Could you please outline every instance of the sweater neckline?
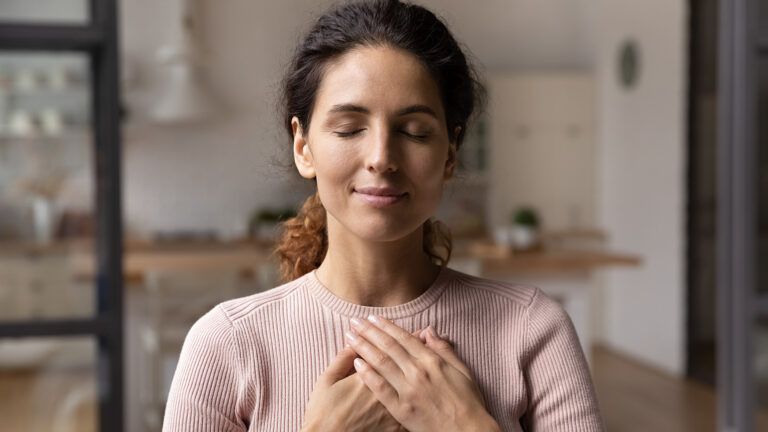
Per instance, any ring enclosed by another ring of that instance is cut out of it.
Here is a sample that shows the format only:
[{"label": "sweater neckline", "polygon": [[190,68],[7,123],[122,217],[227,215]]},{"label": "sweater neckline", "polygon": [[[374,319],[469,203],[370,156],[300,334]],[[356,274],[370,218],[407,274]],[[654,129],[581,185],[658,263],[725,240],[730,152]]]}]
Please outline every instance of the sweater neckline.
[{"label": "sweater neckline", "polygon": [[446,266],[441,266],[439,273],[432,283],[421,295],[410,301],[402,304],[391,306],[366,306],[354,303],[339,297],[322,284],[316,274],[317,268],[307,274],[305,285],[312,296],[322,304],[332,310],[344,316],[366,317],[372,313],[388,319],[402,318],[416,314],[428,308],[443,294],[454,272]]}]

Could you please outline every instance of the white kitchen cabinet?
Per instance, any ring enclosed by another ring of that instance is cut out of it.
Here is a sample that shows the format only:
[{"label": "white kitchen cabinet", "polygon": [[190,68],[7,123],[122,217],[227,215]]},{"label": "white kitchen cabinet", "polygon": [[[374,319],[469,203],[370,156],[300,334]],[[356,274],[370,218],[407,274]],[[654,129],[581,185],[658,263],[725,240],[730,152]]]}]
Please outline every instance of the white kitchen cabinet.
[{"label": "white kitchen cabinet", "polygon": [[89,281],[79,281],[75,279],[69,264],[68,257],[64,251],[38,254],[24,254],[0,257],[0,320],[49,319],[83,317],[93,313],[94,284]]}]

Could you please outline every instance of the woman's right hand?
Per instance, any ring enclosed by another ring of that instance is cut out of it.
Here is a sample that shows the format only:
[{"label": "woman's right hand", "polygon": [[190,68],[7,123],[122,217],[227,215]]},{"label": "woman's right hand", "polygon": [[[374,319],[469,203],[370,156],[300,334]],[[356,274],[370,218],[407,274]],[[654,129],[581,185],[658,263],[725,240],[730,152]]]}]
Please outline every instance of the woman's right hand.
[{"label": "woman's right hand", "polygon": [[[308,402],[301,431],[306,432],[340,430],[352,432],[361,431],[396,432],[405,430],[376,398],[355,372],[353,361],[357,357],[357,353],[347,346],[333,359],[328,367],[319,377]],[[412,333],[418,338],[422,330]]]}]

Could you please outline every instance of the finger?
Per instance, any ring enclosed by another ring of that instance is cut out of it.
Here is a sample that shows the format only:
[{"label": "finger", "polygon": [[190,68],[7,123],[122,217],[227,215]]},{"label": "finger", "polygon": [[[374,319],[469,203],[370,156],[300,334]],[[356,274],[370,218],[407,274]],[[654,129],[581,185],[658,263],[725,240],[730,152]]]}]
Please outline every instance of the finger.
[{"label": "finger", "polygon": [[396,412],[398,406],[399,396],[395,388],[374,369],[362,359],[357,358],[354,362],[354,367],[360,378],[369,389],[377,400],[391,413]]},{"label": "finger", "polygon": [[343,348],[332,360],[326,370],[322,373],[318,379],[318,384],[326,386],[329,386],[346,377],[350,371],[354,369],[353,361],[357,355],[355,351],[349,348]]},{"label": "finger", "polygon": [[430,348],[449,364],[461,372],[470,379],[473,379],[471,372],[461,359],[457,356],[450,342],[438,336],[435,330],[430,325],[426,330],[422,332],[425,336],[427,341],[426,346]]},{"label": "finger", "polygon": [[[405,330],[394,324],[390,324],[398,330],[396,337],[388,333],[371,322],[369,316],[369,320],[360,320],[355,318],[351,319],[352,325],[356,332],[381,351],[391,357],[402,371],[406,371],[414,366],[414,357],[403,347],[403,340],[406,339],[422,346],[423,350],[423,344],[419,343],[417,338]],[[376,367],[376,363],[371,363],[372,367]]]},{"label": "finger", "polygon": [[346,331],[345,336],[352,349],[371,367],[376,370],[381,377],[387,380],[391,385],[397,389],[401,388],[404,383],[404,375],[403,371],[395,360],[387,352],[380,349],[372,343],[363,335],[353,331]]},{"label": "finger", "polygon": [[[429,327],[428,327],[416,332],[419,334],[415,334],[424,344],[428,344],[427,338],[427,334]],[[455,350],[455,344],[448,339],[447,340],[447,336],[443,335],[439,335],[438,338],[441,339],[445,341]]]},{"label": "finger", "polygon": [[[374,325],[368,328],[378,329],[384,334],[397,341],[404,351],[408,353],[411,357],[418,358],[422,358],[430,353],[419,340],[419,338],[415,337],[405,330],[385,318],[375,315],[370,315],[367,320]],[[411,359],[406,360],[411,362]]]}]

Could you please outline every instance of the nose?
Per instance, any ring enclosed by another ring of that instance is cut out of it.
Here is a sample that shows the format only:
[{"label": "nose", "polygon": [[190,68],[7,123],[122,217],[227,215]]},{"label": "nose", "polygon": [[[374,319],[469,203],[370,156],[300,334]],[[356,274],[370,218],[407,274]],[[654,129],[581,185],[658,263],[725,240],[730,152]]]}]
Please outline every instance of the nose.
[{"label": "nose", "polygon": [[397,158],[397,147],[392,133],[386,128],[380,128],[377,133],[370,135],[370,141],[365,143],[366,155],[366,169],[370,172],[385,173],[397,171],[398,167]]}]

